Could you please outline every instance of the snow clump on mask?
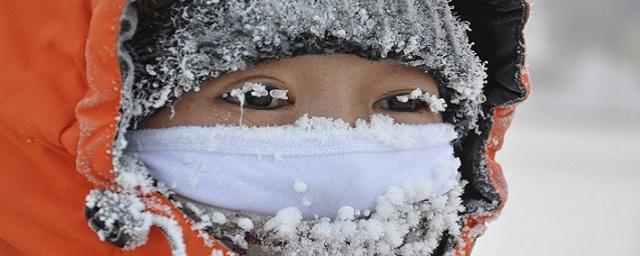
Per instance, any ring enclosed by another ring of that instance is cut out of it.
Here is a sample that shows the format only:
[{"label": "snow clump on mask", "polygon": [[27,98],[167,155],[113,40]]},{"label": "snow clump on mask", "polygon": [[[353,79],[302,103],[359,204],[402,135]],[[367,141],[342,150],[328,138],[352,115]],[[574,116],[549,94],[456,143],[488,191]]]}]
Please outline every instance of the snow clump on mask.
[{"label": "snow clump on mask", "polygon": [[[297,207],[288,207],[281,210],[274,216],[266,216],[225,210],[184,201],[180,205],[190,213],[196,216],[194,226],[195,230],[207,230],[201,235],[210,240],[210,234],[215,234],[216,238],[227,242],[237,251],[243,254],[260,253],[268,253],[280,255],[430,255],[442,244],[461,242],[448,239],[458,239],[460,235],[459,213],[464,210],[460,199],[465,183],[461,182],[444,195],[432,196],[430,180],[424,179],[399,187],[392,187],[383,195],[379,196],[374,212],[362,212],[351,207],[345,206],[338,210],[335,218],[324,217],[305,220]],[[227,219],[237,219],[233,222],[214,222],[215,215]],[[247,226],[250,221],[250,230]]]}]

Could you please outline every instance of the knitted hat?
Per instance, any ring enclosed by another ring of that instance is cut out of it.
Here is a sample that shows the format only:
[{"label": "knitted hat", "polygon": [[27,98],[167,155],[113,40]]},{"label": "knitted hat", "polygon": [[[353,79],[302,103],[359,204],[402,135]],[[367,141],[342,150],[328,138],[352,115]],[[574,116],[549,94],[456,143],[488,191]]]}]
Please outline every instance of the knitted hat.
[{"label": "knitted hat", "polygon": [[[124,66],[130,66],[124,86],[132,92],[123,92],[123,107],[128,108],[123,114],[128,115],[135,123],[189,91],[198,90],[203,82],[225,73],[244,69],[266,61],[308,54],[328,54],[335,53],[352,54],[372,60],[387,59],[423,70],[440,80],[442,94],[449,106],[445,114],[445,120],[455,125],[461,136],[475,128],[480,112],[480,105],[484,100],[482,88],[486,78],[484,65],[471,49],[471,45],[465,33],[468,29],[468,24],[460,21],[453,16],[447,0],[420,1],[406,0],[351,1],[339,0],[312,1],[308,0],[281,1],[276,0],[177,0],[150,11],[138,14],[140,23],[132,39],[124,42]],[[127,80],[132,84],[126,85]]]}]

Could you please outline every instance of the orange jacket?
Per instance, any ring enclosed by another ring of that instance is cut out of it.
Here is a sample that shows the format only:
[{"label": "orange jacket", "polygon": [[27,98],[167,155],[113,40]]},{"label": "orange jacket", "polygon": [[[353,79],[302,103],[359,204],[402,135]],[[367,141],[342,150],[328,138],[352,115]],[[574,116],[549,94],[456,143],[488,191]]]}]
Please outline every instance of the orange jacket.
[{"label": "orange jacket", "polygon": [[[0,181],[0,255],[170,255],[169,245],[159,230],[153,227],[146,245],[131,251],[125,251],[108,243],[102,242],[89,227],[83,214],[85,197],[91,189],[108,187],[113,179],[110,149],[114,140],[119,112],[121,79],[116,48],[120,17],[125,0],[91,0],[38,1],[32,0],[10,1],[6,0],[0,9],[0,58],[2,65],[0,72],[0,169],[3,175]],[[495,118],[489,141],[494,141],[488,151],[491,180],[497,184],[504,183],[499,165],[493,160],[513,114],[513,105],[494,108]],[[178,209],[172,208],[176,219],[182,226],[188,255],[209,255],[211,251],[191,228]],[[467,246],[458,250],[460,255],[468,254],[476,236],[474,232],[466,232]],[[468,230],[478,224],[483,224],[491,215],[469,217]],[[528,89],[528,72],[522,71],[521,80]],[[506,187],[499,191],[501,199],[506,199]],[[226,250],[223,245],[214,242],[213,247]]]},{"label": "orange jacket", "polygon": [[[170,255],[169,246],[159,230],[153,229],[146,245],[133,251],[126,251],[99,240],[95,232],[90,229],[83,214],[85,196],[93,188],[106,186],[112,178],[110,149],[115,133],[116,117],[118,117],[120,77],[116,51],[116,40],[123,0],[96,0],[32,1],[4,1],[0,10],[0,58],[4,63],[0,72],[0,164],[3,174],[0,185],[0,255]],[[182,219],[182,214],[174,215],[183,226],[185,242],[190,255],[209,255],[210,251]]]}]

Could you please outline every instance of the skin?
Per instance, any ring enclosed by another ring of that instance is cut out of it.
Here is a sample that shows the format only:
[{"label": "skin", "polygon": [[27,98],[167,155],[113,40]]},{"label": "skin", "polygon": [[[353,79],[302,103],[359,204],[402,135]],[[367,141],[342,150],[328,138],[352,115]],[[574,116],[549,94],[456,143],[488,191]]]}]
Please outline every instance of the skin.
[{"label": "skin", "polygon": [[435,79],[422,71],[389,61],[372,61],[352,55],[344,54],[333,54],[329,55],[307,55],[267,62],[245,70],[228,73],[205,82],[198,92],[192,91],[182,96],[180,100],[160,110],[139,124],[138,129],[183,126],[211,126],[219,124],[239,125],[240,109],[239,105],[220,98],[223,94],[240,87],[246,82],[256,82],[267,83],[288,91],[289,99],[279,108],[268,110],[254,109],[244,106],[243,124],[250,126],[281,125],[290,124],[303,115],[339,118],[352,124],[358,119],[367,120],[373,113],[382,113],[390,116],[399,123],[435,123],[442,122],[441,114],[430,111],[427,107],[422,106],[411,112],[401,112],[378,107],[376,103],[382,99],[396,95],[405,95],[417,88],[434,95],[438,95],[438,86]]}]

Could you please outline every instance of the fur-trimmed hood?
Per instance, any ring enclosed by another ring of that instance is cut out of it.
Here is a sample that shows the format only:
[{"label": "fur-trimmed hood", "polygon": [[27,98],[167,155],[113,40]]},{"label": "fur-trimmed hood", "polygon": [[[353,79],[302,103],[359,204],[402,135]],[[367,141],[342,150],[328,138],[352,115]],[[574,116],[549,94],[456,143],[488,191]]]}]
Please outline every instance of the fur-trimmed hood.
[{"label": "fur-trimmed hood", "polygon": [[[150,230],[141,245],[132,251],[124,251],[103,242],[86,226],[85,212],[90,220],[95,209],[85,209],[85,197],[92,189],[108,198],[124,184],[134,184],[129,189],[139,189],[135,184],[149,182],[148,177],[132,175],[119,178],[113,168],[123,159],[113,159],[114,151],[119,150],[118,131],[123,128],[122,112],[123,92],[127,77],[121,65],[122,40],[133,35],[131,20],[121,19],[127,16],[127,1],[79,1],[32,6],[28,3],[8,3],[6,15],[2,15],[3,23],[12,25],[0,31],[0,48],[11,65],[0,73],[4,85],[0,92],[2,99],[2,132],[3,168],[9,170],[0,187],[6,208],[1,214],[0,251],[9,255],[29,254],[85,255],[89,251],[95,255],[168,255],[170,250],[183,250],[190,255],[209,255],[213,249],[228,250],[224,245],[215,241],[205,241],[194,231],[185,215],[165,198],[162,191],[135,198],[113,196],[132,204],[143,203],[141,212],[149,212],[166,219],[155,220],[160,229],[141,224]],[[506,187],[500,166],[495,160],[495,154],[499,149],[514,112],[516,103],[525,99],[529,91],[522,30],[528,16],[529,4],[523,0],[499,1],[468,1],[456,0],[451,2],[455,15],[468,22],[471,30],[468,34],[481,61],[487,61],[487,83],[484,90],[485,101],[481,107],[485,114],[478,122],[478,133],[470,133],[461,140],[457,153],[462,159],[461,176],[470,182],[463,197],[467,211],[462,235],[465,242],[457,245],[457,255],[468,255],[475,240],[481,233],[486,222],[497,216],[507,197]],[[180,229],[182,245],[168,246],[164,234],[177,232],[175,228]],[[40,30],[38,34],[29,33],[35,26]],[[103,238],[107,240],[114,234],[102,233]],[[98,202],[88,202],[97,207]],[[475,155],[468,152],[484,152]]]}]

